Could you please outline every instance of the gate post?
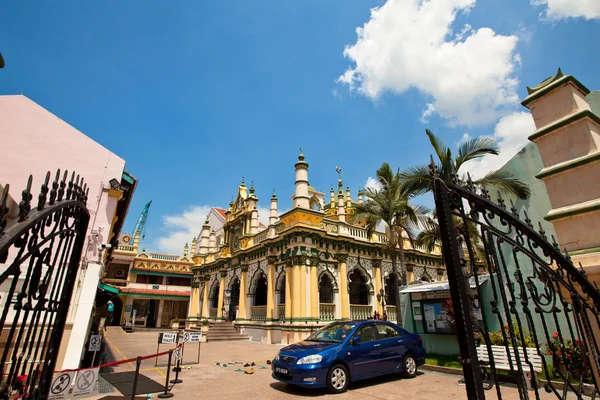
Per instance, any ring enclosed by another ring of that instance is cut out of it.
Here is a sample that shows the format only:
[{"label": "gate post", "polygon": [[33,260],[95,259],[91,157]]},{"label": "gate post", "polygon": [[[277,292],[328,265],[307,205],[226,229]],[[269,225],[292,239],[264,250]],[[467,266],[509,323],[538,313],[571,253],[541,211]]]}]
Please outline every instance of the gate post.
[{"label": "gate post", "polygon": [[442,180],[434,177],[434,196],[442,243],[442,251],[446,266],[452,301],[454,309],[455,322],[467,394],[469,399],[485,399],[482,377],[476,350],[475,341],[473,334],[473,324],[471,316],[471,304],[468,283],[463,271],[463,266],[461,260],[461,254],[452,217],[451,202],[447,188]]}]

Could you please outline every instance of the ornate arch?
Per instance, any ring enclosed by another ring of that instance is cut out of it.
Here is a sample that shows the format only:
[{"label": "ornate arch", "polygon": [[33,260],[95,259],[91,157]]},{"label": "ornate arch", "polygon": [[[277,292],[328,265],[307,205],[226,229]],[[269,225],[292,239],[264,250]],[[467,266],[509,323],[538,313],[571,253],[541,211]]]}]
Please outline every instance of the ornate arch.
[{"label": "ornate arch", "polygon": [[218,298],[219,293],[214,293],[219,284],[219,280],[215,279],[212,284],[209,290],[208,295],[209,299],[212,299],[214,296],[215,294]]},{"label": "ornate arch", "polygon": [[265,271],[263,271],[263,269],[259,267],[255,271],[250,281],[247,294],[251,296],[255,295],[257,285],[258,281],[263,275],[265,276],[267,275]]},{"label": "ornate arch", "polygon": [[280,292],[285,289],[285,287],[284,289],[285,283],[286,273],[284,268],[282,268],[275,280],[275,292]]},{"label": "ornate arch", "polygon": [[335,276],[329,270],[325,269],[318,276],[318,280],[316,281],[320,282],[323,275],[327,275],[330,279],[332,283],[334,293],[337,293],[339,290],[338,282]]},{"label": "ornate arch", "polygon": [[322,207],[320,202],[318,198],[314,195],[309,199],[309,208],[311,209],[315,209],[313,208],[316,204],[317,208],[317,211],[322,211]]},{"label": "ornate arch", "polygon": [[[359,263],[357,263],[354,267],[348,270],[347,274],[347,278],[348,284],[350,281],[350,276],[354,270],[358,270],[366,279],[365,283],[367,287],[369,295],[373,295],[375,291],[374,290],[373,279],[372,277],[366,269]],[[346,289],[349,290],[349,287]]]},{"label": "ornate arch", "polygon": [[241,282],[240,278],[236,275],[234,274],[229,280],[229,281],[226,287],[227,289],[231,290],[233,285],[236,280],[239,282]]}]

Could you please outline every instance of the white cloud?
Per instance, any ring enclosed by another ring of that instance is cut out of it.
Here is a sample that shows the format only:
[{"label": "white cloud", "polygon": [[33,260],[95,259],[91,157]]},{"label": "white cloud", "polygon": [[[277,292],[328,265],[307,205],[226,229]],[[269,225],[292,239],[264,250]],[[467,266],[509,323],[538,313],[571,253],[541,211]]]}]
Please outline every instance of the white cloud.
[{"label": "white cloud", "polygon": [[544,12],[540,15],[543,19],[554,20],[558,20],[571,17],[575,18],[582,17],[585,19],[600,19],[600,1],[596,0],[531,0],[531,4],[535,6],[544,6],[545,8]]},{"label": "white cloud", "polygon": [[376,191],[380,190],[382,186],[381,185],[377,179],[370,177],[369,176],[365,184],[365,189],[367,189],[368,188],[373,190]]},{"label": "white cloud", "polygon": [[467,162],[460,171],[469,172],[473,178],[481,178],[490,171],[499,169],[525,146],[529,142],[527,138],[535,129],[533,119],[529,112],[515,112],[500,119],[495,127],[493,137],[499,144],[500,151],[498,155],[488,155],[483,158]]},{"label": "white cloud", "polygon": [[459,12],[467,13],[475,4],[476,0],[388,0],[383,6],[371,9],[371,19],[357,30],[358,42],[345,48],[344,53],[355,64],[337,80],[375,101],[385,91],[402,93],[413,87],[432,97],[423,113],[423,119],[435,112],[453,124],[466,125],[485,125],[493,122],[519,100],[516,90],[518,80],[513,76],[520,63],[516,52],[517,35],[506,36],[497,34],[491,29],[485,27],[474,30],[467,24],[454,33],[452,26]]},{"label": "white cloud", "polygon": [[[157,252],[172,254],[183,254],[185,243],[191,244],[192,239],[198,235],[212,206],[190,206],[180,214],[168,215],[162,217],[163,222],[162,235],[156,239],[154,244]],[[258,207],[259,221],[268,227],[269,213],[269,209]],[[149,249],[149,251],[154,251],[155,249]]]}]

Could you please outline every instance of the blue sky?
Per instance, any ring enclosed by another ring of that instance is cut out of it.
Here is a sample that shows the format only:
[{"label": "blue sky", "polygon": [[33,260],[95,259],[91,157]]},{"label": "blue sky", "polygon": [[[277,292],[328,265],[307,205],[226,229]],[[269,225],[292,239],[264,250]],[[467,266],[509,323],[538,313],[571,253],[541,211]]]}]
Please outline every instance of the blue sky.
[{"label": "blue sky", "polygon": [[[344,185],[350,186],[354,198],[383,160],[400,169],[429,160],[430,149],[423,130],[428,127],[453,146],[467,136],[495,135],[506,154],[471,166],[477,172],[499,167],[523,145],[534,124],[519,102],[526,96],[526,85],[534,86],[561,68],[592,89],[600,89],[598,39],[600,32],[600,10],[595,3],[577,0],[481,0],[431,0],[391,1],[338,0],[205,2],[196,1],[40,2],[3,2],[0,6],[0,48],[7,65],[0,73],[0,94],[24,94],[128,161],[126,169],[140,180],[125,228],[131,230],[145,202],[153,200],[144,245],[154,251],[179,251],[198,229],[209,206],[227,207],[243,176],[248,184],[253,181],[262,206],[268,209],[268,199],[275,189],[282,209],[290,208],[294,185],[294,162],[301,146],[310,165],[309,183],[327,193],[336,180],[335,165],[342,166]],[[419,202],[431,205],[431,197],[418,198]],[[357,38],[357,27],[364,27],[362,38]]]}]

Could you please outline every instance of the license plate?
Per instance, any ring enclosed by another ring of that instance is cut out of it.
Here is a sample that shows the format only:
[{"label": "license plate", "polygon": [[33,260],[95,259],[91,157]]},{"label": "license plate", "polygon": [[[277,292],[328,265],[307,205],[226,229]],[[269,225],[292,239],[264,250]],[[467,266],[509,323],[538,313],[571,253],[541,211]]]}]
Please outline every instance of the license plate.
[{"label": "license plate", "polygon": [[276,373],[287,374],[288,374],[288,370],[284,368],[282,368],[276,367],[275,370]]}]

